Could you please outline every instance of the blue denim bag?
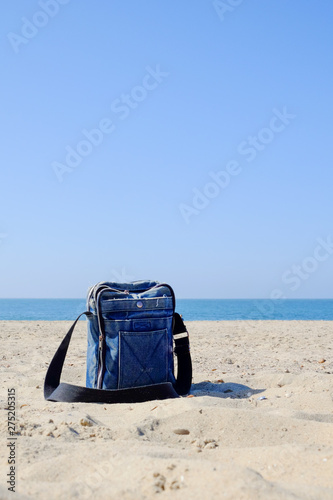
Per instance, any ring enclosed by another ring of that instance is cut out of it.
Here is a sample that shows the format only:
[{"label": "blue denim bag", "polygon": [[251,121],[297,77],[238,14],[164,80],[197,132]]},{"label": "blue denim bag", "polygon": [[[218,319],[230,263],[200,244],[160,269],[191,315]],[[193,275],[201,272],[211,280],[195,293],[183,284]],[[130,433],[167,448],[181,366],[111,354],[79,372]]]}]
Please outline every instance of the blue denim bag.
[{"label": "blue denim bag", "polygon": [[[191,388],[192,369],[187,330],[179,314],[175,313],[175,297],[171,286],[153,281],[137,281],[129,283],[101,282],[89,289],[87,299],[87,309],[85,313],[88,319],[88,335],[86,387],[75,386],[68,384],[60,383],[61,371],[72,333],[81,314],[74,323],[60,346],[51,363],[45,378],[44,395],[47,400],[56,401],[126,402],[143,401],[151,399],[161,399],[187,394]],[[177,378],[174,374],[174,352],[177,357]]]}]

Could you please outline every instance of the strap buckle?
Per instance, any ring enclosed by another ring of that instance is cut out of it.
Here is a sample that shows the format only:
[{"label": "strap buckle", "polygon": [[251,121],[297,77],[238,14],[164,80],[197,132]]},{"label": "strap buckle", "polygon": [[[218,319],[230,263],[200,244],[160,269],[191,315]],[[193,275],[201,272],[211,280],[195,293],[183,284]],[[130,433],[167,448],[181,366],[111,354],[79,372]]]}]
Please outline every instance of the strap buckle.
[{"label": "strap buckle", "polygon": [[180,338],[185,338],[185,337],[189,338],[189,334],[187,330],[186,331],[174,334],[173,335],[174,339],[177,340],[182,339]]}]

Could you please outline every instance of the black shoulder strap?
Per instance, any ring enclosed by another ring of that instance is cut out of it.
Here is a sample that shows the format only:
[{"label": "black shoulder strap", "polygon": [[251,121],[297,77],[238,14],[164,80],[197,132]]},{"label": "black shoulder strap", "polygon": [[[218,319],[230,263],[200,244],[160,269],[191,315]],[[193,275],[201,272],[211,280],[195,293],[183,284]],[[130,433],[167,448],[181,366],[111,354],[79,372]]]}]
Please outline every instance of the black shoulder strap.
[{"label": "black shoulder strap", "polygon": [[188,393],[191,387],[192,371],[188,335],[184,324],[180,316],[176,312],[174,318],[173,332],[175,336],[175,350],[178,360],[178,371],[176,383],[173,386],[170,382],[140,387],[115,390],[107,390],[88,388],[60,382],[61,373],[73,331],[80,317],[84,315],[88,316],[92,314],[87,311],[78,316],[61,343],[50,364],[47,371],[44,384],[44,398],[49,401],[66,402],[91,402],[114,403],[128,403],[141,402],[156,399],[161,399],[174,398]]},{"label": "black shoulder strap", "polygon": [[174,388],[179,395],[185,395],[190,391],[192,380],[192,366],[190,352],[189,336],[184,323],[181,317],[178,313],[174,313],[173,324],[173,335],[175,343],[175,353],[177,357],[177,376]]}]

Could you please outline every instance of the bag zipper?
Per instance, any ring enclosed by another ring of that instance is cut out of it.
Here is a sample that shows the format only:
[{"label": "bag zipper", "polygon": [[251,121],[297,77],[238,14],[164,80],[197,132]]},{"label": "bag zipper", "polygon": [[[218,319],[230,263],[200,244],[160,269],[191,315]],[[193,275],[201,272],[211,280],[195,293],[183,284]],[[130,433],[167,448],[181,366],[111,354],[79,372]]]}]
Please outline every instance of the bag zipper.
[{"label": "bag zipper", "polygon": [[104,338],[102,334],[100,334],[99,339],[98,364],[97,383],[97,388],[100,389],[102,388],[102,377],[104,369],[103,350]]}]

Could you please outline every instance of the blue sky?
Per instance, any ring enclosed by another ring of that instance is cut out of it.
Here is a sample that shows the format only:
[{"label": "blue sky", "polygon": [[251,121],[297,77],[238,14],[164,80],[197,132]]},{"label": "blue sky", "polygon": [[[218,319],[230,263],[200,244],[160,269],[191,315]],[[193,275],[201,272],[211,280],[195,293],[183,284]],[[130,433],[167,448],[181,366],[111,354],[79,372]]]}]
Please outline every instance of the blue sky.
[{"label": "blue sky", "polygon": [[0,297],[84,297],[89,286],[101,280],[154,279],[171,283],[180,298],[267,298],[274,295],[292,298],[332,298],[333,255],[332,194],[333,37],[332,32],[333,2],[327,1],[282,0],[166,1],[25,0],[3,3],[0,21],[2,66],[0,260]]}]

